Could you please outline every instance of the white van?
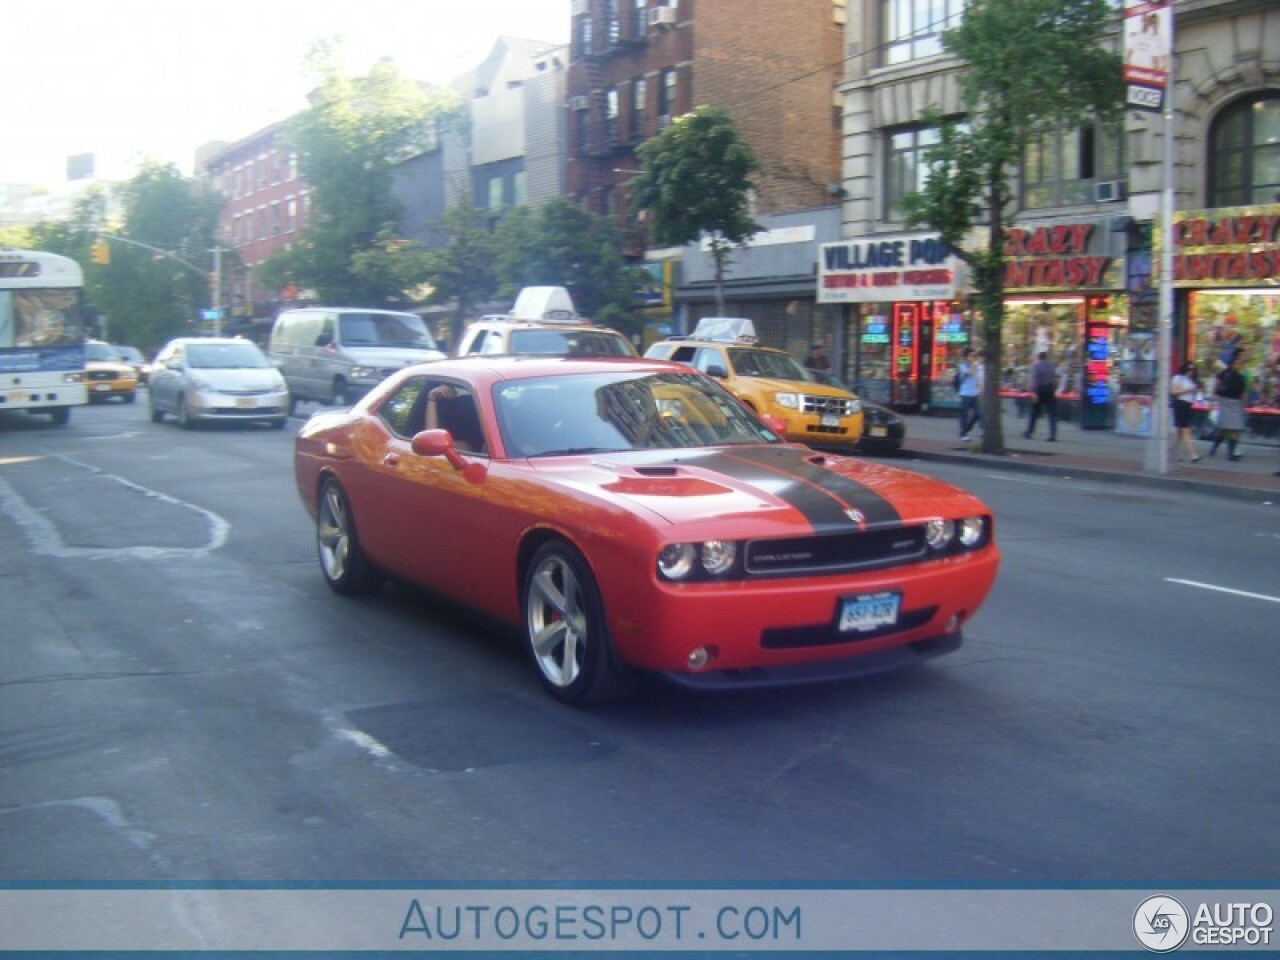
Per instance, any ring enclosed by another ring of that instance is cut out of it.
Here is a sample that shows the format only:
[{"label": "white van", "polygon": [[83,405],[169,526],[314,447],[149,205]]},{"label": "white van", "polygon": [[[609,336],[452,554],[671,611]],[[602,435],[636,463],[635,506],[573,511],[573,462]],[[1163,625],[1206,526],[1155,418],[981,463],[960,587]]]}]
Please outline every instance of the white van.
[{"label": "white van", "polygon": [[380,381],[407,365],[444,358],[423,320],[415,314],[376,309],[315,307],[286,310],[277,317],[271,334],[268,353],[273,364],[282,372],[290,389],[291,403],[306,400],[343,405],[352,404]]}]

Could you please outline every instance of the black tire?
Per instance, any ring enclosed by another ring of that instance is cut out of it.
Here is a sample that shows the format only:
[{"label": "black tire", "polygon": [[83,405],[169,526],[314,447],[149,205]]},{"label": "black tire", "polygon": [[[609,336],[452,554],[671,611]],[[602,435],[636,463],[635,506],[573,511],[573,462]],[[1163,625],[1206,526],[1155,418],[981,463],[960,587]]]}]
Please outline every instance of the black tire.
[{"label": "black tire", "polygon": [[71,416],[71,408],[68,406],[61,406],[50,409],[50,416],[53,424],[59,426],[64,426],[69,423]]},{"label": "black tire", "polygon": [[274,429],[283,429],[287,422],[286,416],[269,421],[269,425]]},{"label": "black tire", "polygon": [[294,416],[296,412],[297,398],[291,394],[290,394],[288,402],[287,413],[288,416]]},{"label": "black tire", "polygon": [[351,406],[354,402],[353,394],[350,387],[345,380],[339,377],[334,382],[331,401],[332,405],[341,406]]},{"label": "black tire", "polygon": [[328,478],[321,485],[316,517],[316,543],[322,573],[328,586],[338,594],[353,595],[371,592],[379,586],[382,578],[379,571],[368,561],[361,548],[353,514],[345,492],[336,480]]},{"label": "black tire", "polygon": [[135,403],[136,399],[136,392],[131,392],[123,396],[124,403],[129,404]]},{"label": "black tire", "polygon": [[186,402],[185,395],[179,394],[176,401],[176,418],[180,427],[188,430],[193,429],[196,425],[196,421],[191,415]]},{"label": "black tire", "polygon": [[526,647],[545,689],[554,697],[570,705],[584,705],[616,699],[632,688],[632,678],[617,657],[611,641],[598,586],[585,560],[569,544],[556,539],[540,546],[527,566],[522,593]]}]

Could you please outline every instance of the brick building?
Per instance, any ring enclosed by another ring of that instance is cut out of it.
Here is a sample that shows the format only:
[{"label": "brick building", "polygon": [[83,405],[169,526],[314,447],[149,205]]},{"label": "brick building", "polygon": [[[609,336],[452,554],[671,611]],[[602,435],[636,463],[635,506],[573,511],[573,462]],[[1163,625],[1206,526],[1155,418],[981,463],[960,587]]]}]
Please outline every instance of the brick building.
[{"label": "brick building", "polygon": [[[768,249],[748,249],[738,255],[725,291],[736,315],[751,316],[764,340],[803,351],[806,340],[822,337],[823,319],[814,315],[812,273],[817,241],[839,225],[835,202],[841,191],[840,112],[832,92],[842,76],[844,0],[573,0],[568,93],[566,193],[597,213],[615,215],[624,229],[629,256],[646,256],[644,227],[627,207],[626,184],[637,168],[634,149],[676,117],[704,104],[725,106],[762,165],[754,211],[767,233]],[[673,327],[683,330],[713,307],[709,263],[697,248],[668,254],[665,265],[655,265],[654,280],[667,290],[662,309],[674,314]],[[670,269],[671,260],[679,260],[681,270]]]}]

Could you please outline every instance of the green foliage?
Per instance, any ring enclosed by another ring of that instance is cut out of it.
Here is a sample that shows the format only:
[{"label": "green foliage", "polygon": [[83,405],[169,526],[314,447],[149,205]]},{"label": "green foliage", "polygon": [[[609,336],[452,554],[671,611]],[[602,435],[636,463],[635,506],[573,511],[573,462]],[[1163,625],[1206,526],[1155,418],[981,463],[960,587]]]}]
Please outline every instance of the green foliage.
[{"label": "green foliage", "polygon": [[505,291],[511,296],[524,286],[564,286],[571,291],[577,311],[590,319],[636,333],[640,323],[633,313],[632,298],[641,282],[634,269],[626,265],[616,224],[613,218],[597,215],[566,199],[556,197],[534,210],[523,208],[512,211],[498,228],[499,272]]},{"label": "green foliage", "polygon": [[320,46],[313,54],[313,64],[321,77],[310,107],[290,120],[285,138],[298,153],[300,170],[311,191],[312,217],[297,245],[275,257],[261,276],[269,285],[280,286],[289,281],[314,290],[324,302],[371,306],[402,303],[404,289],[421,281],[413,273],[423,265],[419,249],[395,241],[394,233],[400,210],[392,194],[392,167],[432,145],[438,126],[454,118],[460,106],[452,92],[427,93],[417,83],[401,75],[390,62],[379,62],[364,76],[350,76],[341,69],[334,49]]},{"label": "green foliage", "polygon": [[686,245],[708,235],[716,268],[716,283],[719,308],[723,314],[723,277],[733,248],[746,242],[762,228],[750,216],[752,177],[761,167],[752,150],[740,137],[728,110],[715,106],[703,106],[688,114],[677,118],[657,136],[638,146],[636,153],[644,171],[630,182],[631,205],[654,214],[654,239],[661,245]]},{"label": "green foliage", "polygon": [[455,349],[460,341],[463,327],[472,307],[491,298],[498,289],[496,241],[489,229],[486,212],[469,205],[457,205],[446,210],[442,227],[447,233],[447,243],[425,252],[423,275],[433,288],[429,301],[436,303],[456,302],[456,320],[451,326],[450,347]]},{"label": "green foliage", "polygon": [[[1004,453],[998,390],[1004,308],[1004,238],[1015,214],[1013,185],[1019,163],[1034,140],[1049,131],[1117,117],[1124,107],[1120,57],[1109,48],[1108,32],[1114,25],[1110,0],[970,0],[960,26],[944,34],[945,49],[966,61],[960,77],[964,118],[942,118],[934,108],[924,111],[922,121],[941,128],[940,142],[928,154],[929,178],[922,192],[903,199],[909,225],[929,225],[954,247],[969,266],[983,325],[986,378],[984,452]],[[985,225],[985,239],[974,240],[977,225]]]}]

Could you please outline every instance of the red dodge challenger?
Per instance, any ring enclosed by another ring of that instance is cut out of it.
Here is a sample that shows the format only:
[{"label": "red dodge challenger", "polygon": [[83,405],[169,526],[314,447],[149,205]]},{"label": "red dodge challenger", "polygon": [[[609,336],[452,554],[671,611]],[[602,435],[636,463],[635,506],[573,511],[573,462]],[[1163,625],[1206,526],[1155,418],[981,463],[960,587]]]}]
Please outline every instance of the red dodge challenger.
[{"label": "red dodge challenger", "polygon": [[656,673],[691,687],[724,688],[807,681],[884,669],[953,651],[993,584],[999,561],[989,509],[967,492],[910,472],[789,443],[713,380],[683,365],[637,359],[475,357],[414,366],[389,377],[349,411],[317,413],[295,440],[295,475],[300,496],[315,523],[320,568],[330,588],[345,594],[376,589],[385,574],[409,580],[520,628],[545,688],[562,701],[581,705],[619,695],[637,675]]}]

